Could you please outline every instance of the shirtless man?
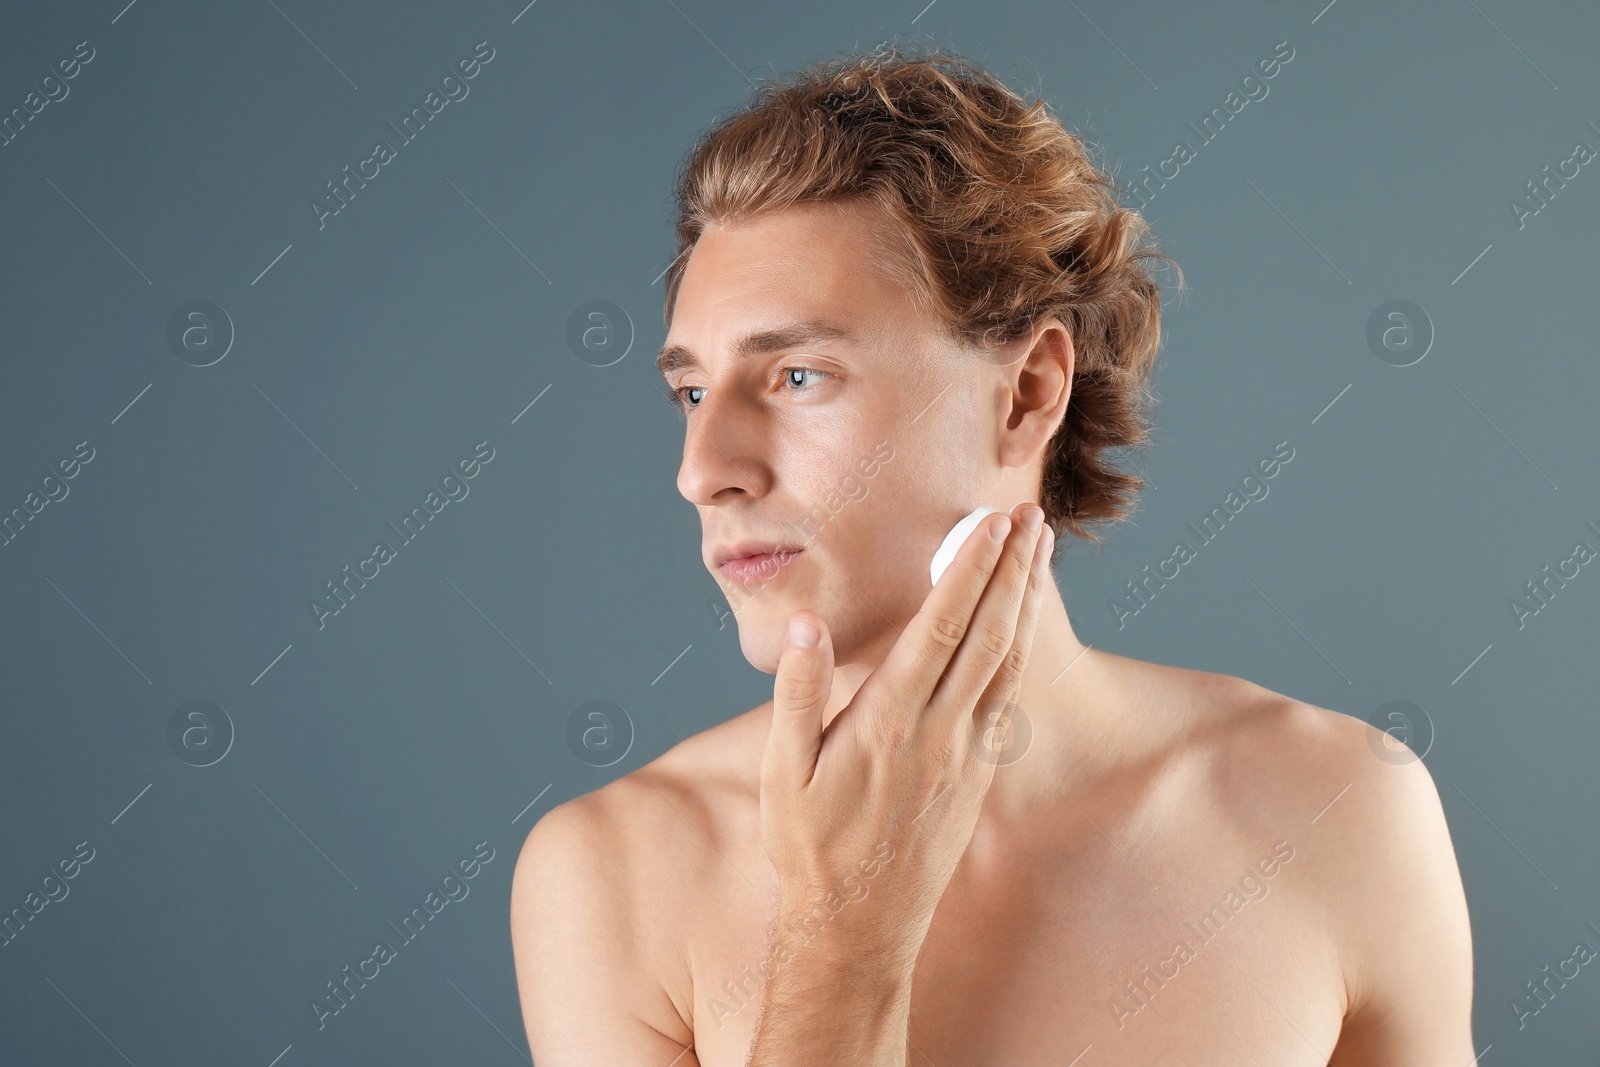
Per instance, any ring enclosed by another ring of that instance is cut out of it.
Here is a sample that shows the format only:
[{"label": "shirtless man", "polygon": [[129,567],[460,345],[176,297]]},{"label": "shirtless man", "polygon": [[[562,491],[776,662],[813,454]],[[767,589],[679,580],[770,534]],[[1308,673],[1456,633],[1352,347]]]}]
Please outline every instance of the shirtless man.
[{"label": "shirtless man", "polygon": [[[636,771],[547,812],[526,838],[513,879],[511,928],[524,1021],[537,1067],[786,1067],[841,1064],[1030,1067],[1174,1064],[1371,1067],[1470,1067],[1472,968],[1466,903],[1437,790],[1421,761],[1365,723],[1227,676],[1133,660],[1081,644],[1050,571],[1054,534],[1112,514],[1128,488],[1097,461],[1101,446],[1142,439],[1124,413],[1155,344],[1155,290],[1138,282],[1125,243],[1137,220],[1104,196],[1054,118],[917,61],[878,59],[821,74],[703,143],[685,179],[684,261],[674,267],[662,368],[688,423],[677,486],[702,517],[704,561],[734,607],[743,655],[774,678],[774,700],[690,738]],[[1013,264],[1010,275],[948,236],[901,242],[920,226],[955,226],[949,205],[978,189],[1001,197],[965,223]],[[1008,511],[985,519],[935,586],[927,565],[950,525],[980,503]],[[1066,221],[1046,272],[1027,267],[1023,230]],[[887,120],[886,99],[943,133],[938,153]],[[982,345],[947,324],[1006,325]],[[869,176],[902,199],[851,196]],[[934,262],[932,289],[918,288],[915,263]]]}]

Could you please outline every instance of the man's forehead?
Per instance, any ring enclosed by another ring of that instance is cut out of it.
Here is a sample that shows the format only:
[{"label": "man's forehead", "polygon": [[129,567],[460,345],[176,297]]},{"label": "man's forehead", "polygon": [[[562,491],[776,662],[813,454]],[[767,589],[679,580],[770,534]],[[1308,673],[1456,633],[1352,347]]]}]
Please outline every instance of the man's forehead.
[{"label": "man's forehead", "polygon": [[744,224],[708,228],[691,254],[676,297],[669,336],[657,363],[664,374],[681,366],[706,363],[722,347],[734,358],[811,344],[868,345],[887,321],[904,312],[905,295],[883,277],[873,243],[863,238],[860,219],[831,210],[831,204],[823,211],[795,209]]},{"label": "man's forehead", "polygon": [[[883,280],[895,245],[895,224],[879,207],[848,201],[805,203],[739,220],[708,224],[689,255],[680,287],[703,306],[721,303],[773,299],[782,294],[799,293],[813,300],[840,302]],[[797,316],[808,309],[794,308]]]},{"label": "man's forehead", "polygon": [[679,295],[706,307],[757,300],[770,301],[788,294],[804,294],[813,299],[837,298],[855,290],[875,273],[878,242],[861,216],[810,207],[796,207],[740,223],[711,225],[701,234],[685,265]]}]

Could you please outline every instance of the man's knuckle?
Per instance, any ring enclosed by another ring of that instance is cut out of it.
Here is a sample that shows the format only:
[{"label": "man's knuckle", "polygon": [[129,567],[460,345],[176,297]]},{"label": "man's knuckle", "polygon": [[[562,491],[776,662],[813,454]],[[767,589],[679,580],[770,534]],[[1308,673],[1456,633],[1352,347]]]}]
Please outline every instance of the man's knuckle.
[{"label": "man's knuckle", "polygon": [[790,705],[807,706],[814,702],[820,694],[822,687],[821,680],[803,677],[788,677],[778,683],[777,689],[784,703]]},{"label": "man's knuckle", "polygon": [[965,622],[957,616],[949,615],[942,615],[935,618],[930,629],[933,640],[942,647],[953,648],[959,644],[965,634],[966,626]]},{"label": "man's knuckle", "polygon": [[1001,628],[987,627],[981,631],[980,638],[983,649],[989,654],[996,658],[1003,657],[1010,648],[1013,640],[1012,634]]}]

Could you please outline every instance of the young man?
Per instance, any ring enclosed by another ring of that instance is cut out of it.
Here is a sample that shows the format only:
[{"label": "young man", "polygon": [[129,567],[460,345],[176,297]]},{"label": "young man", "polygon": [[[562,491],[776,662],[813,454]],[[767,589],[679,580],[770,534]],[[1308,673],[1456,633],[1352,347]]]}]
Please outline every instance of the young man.
[{"label": "young man", "polygon": [[[715,127],[693,153],[679,186],[681,256],[669,281],[664,376],[687,421],[678,488],[702,516],[704,561],[733,606],[746,659],[775,678],[774,700],[689,739],[640,769],[547,813],[529,834],[516,867],[510,919],[525,1023],[537,1067],[872,1064],[997,1065],[1228,1064],[1465,1067],[1472,1061],[1470,936],[1464,895],[1438,795],[1423,764],[1364,723],[1226,676],[1132,660],[1080,644],[1049,568],[1056,531],[1092,538],[1091,524],[1126,514],[1140,480],[1111,466],[1104,450],[1145,443],[1142,395],[1160,335],[1158,290],[1142,269],[1144,228],[1058,122],[955,57],[873,54],[812,70]],[[951,524],[981,503],[1010,513],[988,516],[930,592],[929,561]]]}]

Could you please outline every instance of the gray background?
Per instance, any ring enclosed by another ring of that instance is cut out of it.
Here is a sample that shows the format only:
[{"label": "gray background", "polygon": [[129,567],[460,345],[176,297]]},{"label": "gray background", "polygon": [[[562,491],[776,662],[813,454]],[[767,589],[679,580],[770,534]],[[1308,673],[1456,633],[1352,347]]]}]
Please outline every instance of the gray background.
[{"label": "gray background", "polygon": [[[230,4],[7,4],[0,18],[0,112],[10,113],[85,39],[97,55],[0,153],[5,314],[0,319],[0,512],[10,512],[83,440],[96,455],[1,553],[0,913],[16,907],[83,840],[96,855],[0,954],[0,1058],[9,1063],[517,1063],[526,1057],[506,928],[509,884],[520,841],[539,815],[770,696],[770,678],[749,668],[698,553],[698,518],[673,485],[683,432],[655,380],[672,174],[696,133],[747,96],[751,80],[896,37],[927,36],[984,64],[1096,144],[1125,181],[1157,162],[1281,40],[1295,57],[1150,203],[1148,216],[1192,288],[1167,309],[1149,493],[1102,549],[1074,543],[1057,570],[1081,639],[1120,654],[1232,674],[1358,718],[1397,698],[1424,710],[1408,728],[1439,783],[1468,891],[1476,953],[1475,1037],[1484,1064],[1592,1065],[1600,1059],[1600,976],[1589,966],[1520,1031],[1507,1002],[1600,920],[1594,703],[1600,567],[1588,566],[1520,630],[1508,602],[1600,525],[1593,312],[1600,162],[1589,164],[1520,229],[1507,203],[1581,141],[1600,149],[1600,14],[1593,4],[1476,0],[1119,4],[826,4],[314,3],[282,0]],[[496,851],[470,888],[320,1032],[308,1003],[481,840]],[[1120,629],[1108,603],[1281,440],[1296,457],[1158,597]],[[496,458],[321,631],[308,603],[485,439]],[[469,87],[320,231],[309,204],[483,40],[496,51]],[[1368,318],[1396,298],[1421,305],[1435,335],[1425,359],[1396,368],[1367,345]],[[167,342],[168,319],[196,298],[222,306],[235,336],[220,363],[192,367]],[[222,760],[196,768],[168,740],[168,719],[190,699],[225,708],[234,736]],[[590,699],[624,708],[609,767],[567,744],[569,717]],[[611,348],[573,351],[568,322],[592,299],[619,305]]]}]

